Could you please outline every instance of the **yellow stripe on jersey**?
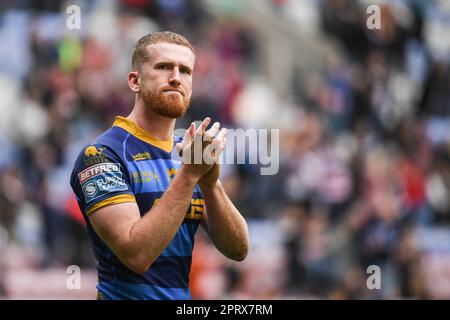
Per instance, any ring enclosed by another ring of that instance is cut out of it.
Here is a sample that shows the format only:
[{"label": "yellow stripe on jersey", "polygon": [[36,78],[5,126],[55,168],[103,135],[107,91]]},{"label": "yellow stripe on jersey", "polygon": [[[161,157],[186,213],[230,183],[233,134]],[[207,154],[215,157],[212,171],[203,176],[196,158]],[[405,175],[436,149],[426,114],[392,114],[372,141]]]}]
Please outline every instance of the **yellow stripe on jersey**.
[{"label": "yellow stripe on jersey", "polygon": [[168,140],[159,140],[155,138],[150,135],[143,129],[139,127],[136,123],[131,120],[121,116],[117,116],[113,125],[121,128],[125,130],[130,133],[137,138],[147,143],[157,147],[169,153],[173,150],[173,137]]},{"label": "yellow stripe on jersey", "polygon": [[90,208],[88,210],[86,213],[87,217],[88,216],[93,212],[103,207],[122,203],[131,202],[136,202],[136,200],[134,196],[129,194],[121,194],[106,199],[99,202],[94,205]]}]

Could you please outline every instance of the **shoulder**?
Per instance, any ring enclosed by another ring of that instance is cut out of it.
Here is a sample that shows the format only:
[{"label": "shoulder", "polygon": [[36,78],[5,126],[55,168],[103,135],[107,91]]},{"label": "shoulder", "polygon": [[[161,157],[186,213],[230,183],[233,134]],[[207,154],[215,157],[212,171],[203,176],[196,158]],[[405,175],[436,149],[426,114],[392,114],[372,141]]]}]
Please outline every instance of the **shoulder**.
[{"label": "shoulder", "polygon": [[118,130],[119,128],[112,127],[96,138],[92,141],[83,146],[75,160],[71,178],[72,182],[81,172],[91,167],[100,165],[101,164],[115,164],[120,168],[123,161],[122,157],[123,151],[123,142],[126,136],[122,131]]},{"label": "shoulder", "polygon": [[124,142],[127,137],[128,133],[124,131],[120,128],[113,126],[92,141],[85,145],[81,150],[78,156],[79,159],[83,158],[87,164],[91,164],[91,165],[111,160],[111,157],[116,158],[120,158],[124,147]]},{"label": "shoulder", "polygon": [[[123,160],[112,145],[103,141],[94,140],[82,148],[74,164],[70,179],[70,184],[77,197],[78,201],[81,201],[83,210],[86,211],[95,204],[111,197],[123,194],[131,194],[131,190],[129,186],[129,181],[127,175],[127,170]],[[129,200],[130,196],[125,198]]]}]

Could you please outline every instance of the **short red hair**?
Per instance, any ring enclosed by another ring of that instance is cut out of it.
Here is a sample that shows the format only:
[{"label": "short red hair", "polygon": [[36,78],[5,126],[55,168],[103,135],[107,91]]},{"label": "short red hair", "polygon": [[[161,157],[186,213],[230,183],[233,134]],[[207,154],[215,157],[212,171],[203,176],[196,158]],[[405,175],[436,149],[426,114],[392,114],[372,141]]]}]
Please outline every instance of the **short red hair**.
[{"label": "short red hair", "polygon": [[150,57],[147,50],[147,46],[151,44],[162,43],[160,42],[166,43],[175,44],[187,47],[195,54],[193,46],[189,42],[185,37],[176,33],[168,31],[164,31],[160,32],[156,32],[148,34],[140,38],[136,43],[133,51],[132,58],[132,66],[133,70],[139,70],[141,65]]}]

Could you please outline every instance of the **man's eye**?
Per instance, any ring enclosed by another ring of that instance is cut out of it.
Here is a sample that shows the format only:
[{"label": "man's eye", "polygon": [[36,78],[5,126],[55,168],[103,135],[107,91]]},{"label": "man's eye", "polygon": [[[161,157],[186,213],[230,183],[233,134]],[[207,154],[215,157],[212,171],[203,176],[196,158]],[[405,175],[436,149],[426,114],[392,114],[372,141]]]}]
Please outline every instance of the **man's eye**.
[{"label": "man's eye", "polygon": [[170,66],[168,65],[160,65],[156,68],[160,69],[165,70],[170,70]]},{"label": "man's eye", "polygon": [[188,69],[186,69],[182,68],[180,71],[181,73],[188,74],[189,76],[190,72]]}]

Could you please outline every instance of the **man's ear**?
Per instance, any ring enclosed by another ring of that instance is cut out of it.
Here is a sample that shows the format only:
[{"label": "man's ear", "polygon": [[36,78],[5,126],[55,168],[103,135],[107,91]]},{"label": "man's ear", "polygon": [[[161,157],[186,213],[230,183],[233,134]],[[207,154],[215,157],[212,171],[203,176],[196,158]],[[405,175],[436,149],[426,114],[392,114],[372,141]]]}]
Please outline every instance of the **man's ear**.
[{"label": "man's ear", "polygon": [[128,75],[128,84],[131,90],[136,93],[140,92],[139,81],[139,75],[138,71],[131,71]]}]

